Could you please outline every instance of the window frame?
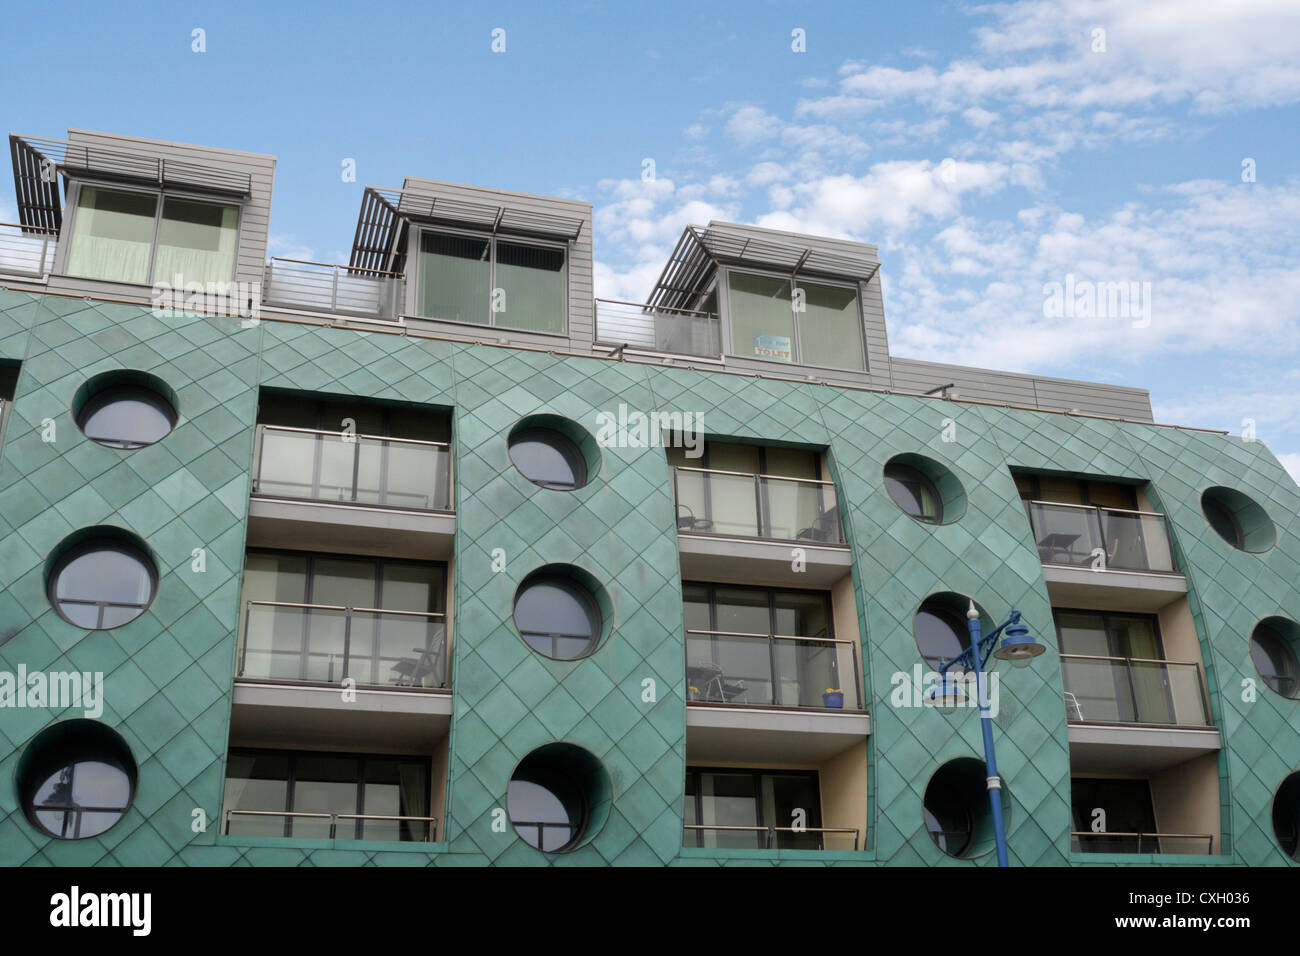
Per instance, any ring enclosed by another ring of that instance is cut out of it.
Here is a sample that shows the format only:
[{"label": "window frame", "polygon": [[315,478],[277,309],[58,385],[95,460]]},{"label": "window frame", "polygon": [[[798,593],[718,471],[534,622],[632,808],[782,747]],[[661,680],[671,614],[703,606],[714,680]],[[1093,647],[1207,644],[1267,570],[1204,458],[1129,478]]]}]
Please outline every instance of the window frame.
[{"label": "window frame", "polygon": [[[108,631],[134,623],[150,608],[156,599],[160,588],[160,573],[153,557],[146,548],[124,539],[108,536],[93,536],[72,546],[59,555],[46,581],[46,594],[48,602],[59,618],[79,629],[89,631]],[[74,598],[59,598],[57,594],[60,578],[71,563],[88,554],[101,551],[113,551],[142,564],[150,580],[151,592],[148,600],[142,604],[82,600]],[[96,627],[87,628],[73,621],[63,612],[62,605],[64,601],[75,604],[96,606],[98,614]],[[102,624],[106,607],[138,608],[138,613],[128,621],[107,627]]]},{"label": "window frame", "polygon": [[[529,574],[519,585],[512,600],[511,611],[511,621],[521,639],[530,650],[557,663],[571,663],[584,660],[595,654],[602,647],[606,626],[605,615],[596,597],[583,582],[560,573]],[[561,638],[572,639],[583,636],[526,629],[518,622],[517,611],[521,596],[537,586],[561,586],[584,610],[589,624],[594,625],[586,652],[576,657],[561,657],[556,655],[557,640]],[[530,635],[535,638],[549,639],[551,649],[549,653],[534,645],[530,639]]]},{"label": "window frame", "polygon": [[[703,799],[701,779],[704,774],[750,775],[754,783],[755,826],[767,827],[764,817],[762,778],[780,776],[806,778],[810,780],[817,796],[815,822],[811,818],[806,825],[811,830],[819,830],[823,827],[822,812],[823,796],[819,770],[767,768],[761,769],[742,767],[721,767],[709,765],[687,765],[686,770],[686,785],[694,781],[694,792],[690,798],[694,806],[694,812],[697,823],[702,819]],[[705,830],[694,830],[695,848],[704,848]],[[779,845],[763,849],[780,850]],[[766,837],[772,830],[765,830],[762,835]],[[761,835],[755,829],[754,836]]]},{"label": "window frame", "polygon": [[[589,468],[585,455],[577,442],[557,429],[543,425],[533,425],[513,432],[507,436],[507,455],[518,473],[533,484],[548,490],[571,491],[579,490],[590,483]],[[524,441],[535,444],[545,444],[569,465],[575,476],[573,482],[556,482],[536,478],[528,474],[514,457],[514,443]],[[544,441],[537,436],[546,436],[548,440]]]},{"label": "window frame", "polygon": [[[882,473],[886,483],[885,488],[887,494],[899,509],[912,518],[920,522],[933,525],[943,525],[944,502],[935,483],[919,469],[910,465],[898,463],[886,463]],[[935,503],[935,513],[932,517],[924,514],[914,514],[903,506],[891,492],[888,481],[904,484],[915,479],[925,489],[929,491]],[[896,471],[900,470],[909,473],[906,479],[890,475],[891,470]]]},{"label": "window frame", "polygon": [[[249,547],[245,549],[245,563],[240,576],[240,601],[238,611],[237,642],[237,669],[236,680],[262,680],[242,677],[243,659],[247,637],[248,605],[244,595],[248,555],[270,554],[301,558],[304,562],[304,604],[312,604],[316,582],[316,563],[318,559],[364,562],[375,565],[374,584],[374,607],[383,610],[402,610],[382,607],[381,600],[384,583],[383,570],[386,564],[436,568],[441,574],[441,598],[442,610],[428,612],[443,614],[442,620],[447,629],[445,641],[443,687],[450,681],[451,639],[447,606],[449,602],[449,562],[387,557],[372,555],[297,550],[286,548]],[[311,620],[309,615],[303,615],[301,631],[299,678],[276,678],[281,682],[287,681],[310,685],[319,683],[306,677]],[[323,686],[336,687],[337,681]],[[350,654],[345,657],[345,665],[351,658]],[[340,680],[350,676],[345,673]]]},{"label": "window frame", "polygon": [[[408,255],[407,282],[409,291],[405,318],[452,324],[460,327],[501,329],[508,332],[568,338],[569,334],[570,275],[569,271],[572,251],[570,242],[518,236],[506,233],[488,232],[452,227],[443,227],[424,224],[416,227],[409,242],[413,254]],[[510,244],[563,250],[564,262],[561,270],[563,295],[561,305],[563,328],[559,331],[538,330],[497,325],[495,312],[491,308],[493,291],[499,287],[497,279],[497,241]],[[419,309],[423,292],[422,266],[422,240],[426,233],[476,239],[488,242],[489,275],[488,280],[488,299],[484,306],[488,321],[480,323],[423,315]]]},{"label": "window frame", "polygon": [[[240,255],[247,202],[239,199],[224,201],[193,191],[155,187],[151,188],[133,183],[123,183],[92,178],[75,178],[65,202],[65,221],[60,233],[55,259],[55,274],[69,279],[153,288],[157,283],[154,273],[164,207],[167,199],[171,198],[221,207],[233,207],[237,209],[234,264],[230,276],[222,281],[235,282],[240,268]],[[144,283],[124,282],[120,280],[70,275],[67,270],[73,239],[76,234],[81,189],[85,186],[103,190],[153,195],[156,199],[153,228],[146,279]]]},{"label": "window frame", "polygon": [[[230,757],[234,755],[249,756],[281,756],[288,762],[285,778],[285,813],[294,813],[297,760],[302,757],[329,757],[356,761],[357,771],[355,813],[362,816],[365,812],[366,765],[369,760],[380,760],[416,763],[422,765],[426,773],[426,787],[424,795],[426,811],[424,815],[432,817],[434,785],[432,756],[416,754],[390,754],[344,751],[291,750],[259,747],[230,747],[227,752],[225,770],[229,770]],[[364,824],[371,821],[358,819],[350,822],[354,825],[354,835],[350,837],[335,835],[335,839],[364,840]],[[284,816],[283,837],[313,841],[318,838],[295,836],[292,832],[294,817]],[[222,821],[221,836],[229,836],[230,818]],[[223,792],[222,811],[223,818],[227,809]],[[230,776],[223,774],[223,789]],[[397,840],[383,842],[433,842]]]},{"label": "window frame", "polygon": [[[125,381],[115,381],[107,384],[87,396],[75,418],[76,424],[86,438],[102,446],[119,450],[136,450],[157,444],[169,436],[176,428],[180,421],[179,412],[171,401],[147,384]],[[118,400],[129,400],[133,398],[161,413],[169,420],[168,431],[153,441],[145,442],[124,438],[107,439],[93,436],[86,432],[86,426],[89,419],[110,404],[114,395],[118,396]],[[143,400],[141,396],[148,396],[148,400]]]},{"label": "window frame", "polygon": [[[769,706],[781,708],[800,708],[799,703],[789,704],[781,703],[780,682],[783,676],[777,644],[776,618],[777,614],[776,599],[778,594],[814,595],[824,599],[826,620],[826,636],[818,640],[836,641],[833,595],[830,590],[727,583],[682,579],[681,584],[684,601],[687,588],[702,587],[706,592],[705,602],[708,608],[709,632],[719,632],[717,589],[727,589],[763,593],[767,598],[769,662],[774,703],[770,705],[745,705],[750,706]],[[708,636],[712,649],[713,658],[717,657],[718,634],[712,634]],[[815,635],[798,635],[812,637]]]},{"label": "window frame", "polygon": [[[780,367],[800,366],[836,372],[869,373],[870,365],[863,307],[863,283],[851,280],[816,277],[806,279],[811,284],[853,289],[855,296],[858,334],[861,347],[862,365],[858,368],[812,364],[804,361],[800,312],[793,307],[793,294],[799,283],[798,276],[776,270],[746,267],[720,266],[716,284],[708,290],[717,292],[719,314],[726,316],[722,331],[723,354],[727,357],[763,362]],[[791,291],[794,338],[792,360],[788,362],[736,353],[733,336],[732,305],[730,298],[730,278],[732,273],[786,279]]]}]

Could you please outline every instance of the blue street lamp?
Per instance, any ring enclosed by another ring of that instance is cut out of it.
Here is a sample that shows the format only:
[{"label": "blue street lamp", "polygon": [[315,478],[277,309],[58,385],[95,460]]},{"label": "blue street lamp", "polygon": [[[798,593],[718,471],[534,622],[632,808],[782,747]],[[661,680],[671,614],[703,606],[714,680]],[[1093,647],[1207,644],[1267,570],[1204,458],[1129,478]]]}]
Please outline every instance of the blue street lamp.
[{"label": "blue street lamp", "polygon": [[[939,683],[929,691],[927,696],[941,712],[951,713],[966,700],[961,681],[949,670],[955,668],[959,671],[973,670],[976,678],[976,690],[982,729],[988,789],[996,842],[998,867],[1009,866],[1002,811],[1001,783],[996,764],[992,728],[992,714],[987,692],[987,666],[990,656],[1022,668],[1045,651],[1045,647],[1031,636],[1018,610],[1013,609],[1007,621],[986,636],[982,635],[978,612],[972,599],[967,615],[970,646],[939,669]],[[1001,646],[994,650],[999,634],[1003,636]]]}]

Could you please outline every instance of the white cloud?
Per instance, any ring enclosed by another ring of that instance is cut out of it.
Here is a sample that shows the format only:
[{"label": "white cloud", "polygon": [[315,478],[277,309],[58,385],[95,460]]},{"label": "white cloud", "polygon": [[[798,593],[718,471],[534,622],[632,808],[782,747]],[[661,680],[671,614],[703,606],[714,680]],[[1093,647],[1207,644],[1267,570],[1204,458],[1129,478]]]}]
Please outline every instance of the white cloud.
[{"label": "white cloud", "polygon": [[991,192],[1003,186],[1010,172],[1006,165],[962,162],[938,163],[927,160],[901,160],[874,164],[865,175],[837,174],[799,183],[777,198],[788,197],[788,207],[758,217],[758,225],[823,235],[865,238],[882,228],[902,232],[917,228],[928,220],[946,219],[958,213],[963,192]]},{"label": "white cloud", "polygon": [[[1044,206],[1021,211],[1014,221],[957,220],[927,241],[900,248],[906,267],[889,304],[892,350],[901,355],[987,367],[1022,369],[1066,368],[1088,361],[1104,361],[1113,369],[1172,352],[1247,356],[1259,362],[1300,354],[1300,267],[1291,254],[1300,239],[1300,181],[1269,188],[1197,181],[1157,193],[1150,204],[1131,203],[1104,215],[1092,216]],[[1045,315],[1046,283],[1065,283],[1071,274],[1077,282],[1150,283],[1150,322],[1141,328],[1142,317],[1067,318]],[[1244,415],[1293,423],[1300,411],[1276,413],[1286,396],[1262,387],[1255,396],[1240,396]],[[990,280],[972,300],[968,284],[952,279],[953,273]],[[1184,407],[1166,412],[1169,420],[1184,421],[1196,410]]]},{"label": "white cloud", "polygon": [[776,135],[781,127],[780,120],[755,106],[743,106],[734,111],[726,124],[725,131],[742,145],[750,145]]},{"label": "white cloud", "polygon": [[993,123],[999,119],[999,114],[994,112],[977,107],[970,107],[962,112],[964,118],[970,124],[980,129],[986,129]]},{"label": "white cloud", "polygon": [[316,255],[314,247],[298,241],[295,235],[290,234],[284,235],[270,234],[268,238],[268,256],[316,261]]},{"label": "white cloud", "polygon": [[[994,25],[977,28],[978,52],[973,58],[954,60],[941,70],[927,65],[912,69],[856,64],[844,74],[837,95],[800,105],[803,111],[851,115],[858,97],[878,106],[878,101],[914,100],[941,111],[967,109],[995,100],[1038,108],[1086,109],[1128,107],[1144,111],[1153,103],[1184,103],[1200,111],[1216,112],[1300,102],[1300,61],[1295,56],[1295,38],[1300,29],[1300,6],[1289,0],[1146,0],[1138,5],[1127,0],[1039,0],[976,8],[976,13],[993,17]],[[1105,51],[1095,52],[1094,29],[1105,30]]]}]

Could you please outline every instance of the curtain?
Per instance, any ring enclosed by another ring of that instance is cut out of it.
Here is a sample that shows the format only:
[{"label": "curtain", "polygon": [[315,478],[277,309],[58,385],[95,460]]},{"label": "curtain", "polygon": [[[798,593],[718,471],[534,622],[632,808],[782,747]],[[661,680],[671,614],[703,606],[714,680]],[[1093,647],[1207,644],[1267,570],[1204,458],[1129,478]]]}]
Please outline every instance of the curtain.
[{"label": "curtain", "polygon": [[183,287],[187,282],[224,283],[233,280],[238,236],[238,208],[233,206],[221,206],[175,199],[166,199],[164,206],[154,270],[154,281],[169,283],[175,287]]},{"label": "curtain", "polygon": [[785,278],[733,272],[729,274],[730,310],[732,337],[732,351],[738,356],[751,356],[785,362],[794,362],[794,321],[789,280]]},{"label": "curtain", "polygon": [[112,281],[145,284],[148,280],[148,268],[157,199],[151,194],[109,190],[83,185],[79,192],[74,229],[66,270],[69,275]]},{"label": "curtain", "polygon": [[845,287],[817,285],[796,280],[796,284],[805,292],[805,310],[800,316],[800,339],[802,360],[805,364],[852,369],[864,369],[862,334],[862,326],[855,289]]},{"label": "curtain", "polygon": [[[397,815],[406,816],[429,816],[427,799],[428,789],[425,769],[422,764],[402,762],[398,766],[399,782],[401,803]],[[423,840],[427,835],[427,824],[414,821],[404,821],[402,825],[402,840]]]},{"label": "curtain", "polygon": [[490,303],[490,266],[488,242],[477,238],[429,233],[424,233],[421,238],[420,261],[420,314],[429,318],[483,324],[488,324]]},{"label": "curtain", "polygon": [[[1130,668],[1133,694],[1137,707],[1135,718],[1139,723],[1175,723],[1170,702],[1164,665],[1135,663]],[[1162,657],[1159,641],[1149,621],[1137,618],[1116,617],[1111,619],[1118,654],[1132,659],[1158,660]]]},{"label": "curtain", "polygon": [[520,245],[498,241],[496,248],[496,284],[504,293],[503,309],[494,315],[497,326],[537,331],[562,333],[565,328],[564,251],[557,248]]}]

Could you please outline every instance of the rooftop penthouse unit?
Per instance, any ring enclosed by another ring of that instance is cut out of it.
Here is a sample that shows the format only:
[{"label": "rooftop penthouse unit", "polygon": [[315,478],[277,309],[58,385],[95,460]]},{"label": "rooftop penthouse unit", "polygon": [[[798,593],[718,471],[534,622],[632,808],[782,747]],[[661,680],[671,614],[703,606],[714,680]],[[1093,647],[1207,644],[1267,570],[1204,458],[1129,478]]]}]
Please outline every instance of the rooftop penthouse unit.
[{"label": "rooftop penthouse unit", "polygon": [[928,395],[1145,422],[1153,418],[1146,390],[897,358],[889,353],[877,246],[717,221],[686,227],[644,303],[594,298],[591,203],[407,176],[400,188],[364,187],[348,264],[266,257],[275,157],[71,129],[66,141],[10,134],[19,223],[0,225],[0,274],[14,285],[145,302],[158,297],[157,287],[235,283],[222,307],[252,316],[281,316],[479,342],[907,394]]}]

